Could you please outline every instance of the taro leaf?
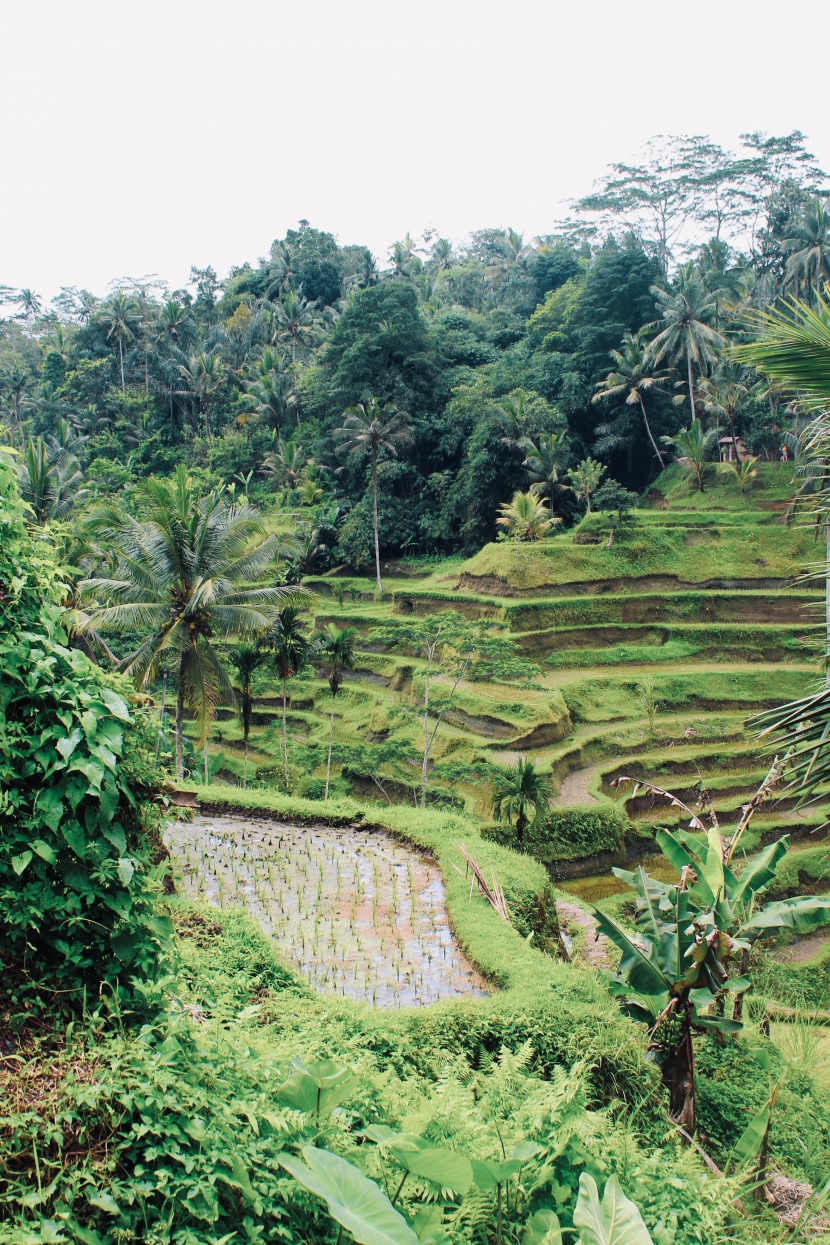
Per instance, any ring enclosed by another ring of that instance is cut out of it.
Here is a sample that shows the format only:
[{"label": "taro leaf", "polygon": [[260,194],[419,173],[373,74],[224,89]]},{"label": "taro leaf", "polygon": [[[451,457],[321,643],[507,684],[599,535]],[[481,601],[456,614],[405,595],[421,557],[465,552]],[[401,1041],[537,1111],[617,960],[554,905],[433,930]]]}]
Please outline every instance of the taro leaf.
[{"label": "taro leaf", "polygon": [[443,1228],[443,1206],[433,1204],[421,1207],[415,1216],[413,1223],[414,1230],[421,1245],[438,1245],[449,1240]]},{"label": "taro leaf", "polygon": [[580,1229],[580,1245],[654,1245],[647,1229],[637,1206],[625,1196],[615,1174],[607,1181],[601,1205],[596,1182],[590,1174],[583,1172],[580,1176],[578,1197],[573,1219],[575,1226]]},{"label": "taro leaf", "polygon": [[279,1097],[289,1105],[306,1114],[318,1113],[325,1117],[338,1105],[347,1098],[357,1084],[357,1080],[350,1068],[338,1068],[332,1061],[325,1059],[313,1062],[306,1067],[298,1057],[291,1061],[296,1070],[276,1091]]},{"label": "taro leaf", "polygon": [[543,1208],[534,1213],[525,1227],[522,1237],[522,1245],[562,1245],[562,1239],[559,1221],[557,1216],[551,1209]]},{"label": "taro leaf", "polygon": [[468,1190],[474,1179],[472,1162],[465,1155],[449,1149],[422,1145],[415,1149],[390,1147],[389,1154],[396,1164],[412,1175],[428,1181],[440,1187],[462,1195]]},{"label": "taro leaf", "polygon": [[418,1245],[418,1238],[379,1187],[344,1158],[306,1144],[302,1150],[304,1163],[290,1154],[279,1155],[279,1162],[302,1186],[323,1199],[335,1221],[348,1231],[359,1245]]},{"label": "taro leaf", "polygon": [[759,1155],[770,1124],[771,1107],[768,1099],[750,1121],[735,1145],[733,1152],[735,1158],[742,1166],[752,1161]]},{"label": "taro leaf", "polygon": [[109,688],[103,687],[100,691],[100,697],[113,716],[122,721],[130,722],[130,714],[127,706],[123,699]]}]

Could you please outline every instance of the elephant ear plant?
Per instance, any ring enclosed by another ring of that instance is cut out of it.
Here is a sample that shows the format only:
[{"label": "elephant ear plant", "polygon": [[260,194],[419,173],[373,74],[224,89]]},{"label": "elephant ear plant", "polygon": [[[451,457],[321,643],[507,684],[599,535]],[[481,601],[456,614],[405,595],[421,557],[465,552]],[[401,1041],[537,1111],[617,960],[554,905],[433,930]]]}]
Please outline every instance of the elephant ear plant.
[{"label": "elephant ear plant", "polygon": [[693,1033],[711,1031],[733,1035],[741,1029],[742,998],[751,985],[750,952],[756,940],[786,929],[803,934],[830,920],[830,898],[811,896],[766,902],[762,894],[791,845],[786,835],[738,868],[734,856],[756,809],[768,799],[782,778],[784,765],[776,759],[751,801],[744,806],[733,834],[724,837],[713,808],[708,807],[708,826],[676,797],[650,783],[620,777],[619,784],[634,782],[634,795],[640,788],[667,800],[690,818],[691,831],[659,831],[656,837],[662,853],[681,876],[677,884],[662,883],[640,868],[633,872],[615,868],[614,873],[636,892],[636,933],[629,933],[608,915],[594,908],[599,929],[622,951],[618,972],[609,974],[610,985],[628,1015],[649,1025],[649,1050],[660,1065],[670,1096],[670,1116],[689,1135],[695,1128],[695,1085]]}]

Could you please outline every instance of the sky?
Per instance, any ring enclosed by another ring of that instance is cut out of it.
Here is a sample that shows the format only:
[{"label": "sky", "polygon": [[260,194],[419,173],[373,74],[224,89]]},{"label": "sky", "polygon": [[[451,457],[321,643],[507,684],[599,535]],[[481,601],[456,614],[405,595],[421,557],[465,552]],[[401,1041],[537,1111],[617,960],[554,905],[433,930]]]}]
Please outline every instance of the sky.
[{"label": "sky", "polygon": [[247,260],[253,262],[302,218],[350,243],[367,244],[383,263],[393,240],[432,228],[459,241],[477,227],[510,226],[530,236],[551,231],[569,199],[585,194],[610,162],[630,159],[653,134],[708,134],[725,146],[735,145],[742,131],[805,132],[821,165],[830,168],[830,121],[825,74],[810,56],[808,31],[822,29],[827,10],[821,0],[787,0],[784,21],[778,0],[407,0],[0,0],[4,50],[0,95],[4,117],[0,201],[0,285],[31,288],[48,298],[68,284],[103,294],[113,280],[157,274],[173,288],[185,284],[191,267],[212,264],[220,276]]}]

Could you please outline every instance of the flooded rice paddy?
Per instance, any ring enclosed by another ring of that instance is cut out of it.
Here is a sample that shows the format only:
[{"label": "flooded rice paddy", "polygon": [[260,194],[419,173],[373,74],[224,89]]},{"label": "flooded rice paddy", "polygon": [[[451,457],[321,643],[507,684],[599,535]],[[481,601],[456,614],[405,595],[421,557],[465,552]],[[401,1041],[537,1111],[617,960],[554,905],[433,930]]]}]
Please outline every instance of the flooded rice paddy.
[{"label": "flooded rice paddy", "polygon": [[283,955],[319,990],[389,1008],[425,1005],[457,996],[484,996],[487,992],[485,982],[463,955],[448,923],[442,877],[436,864],[391,837],[378,832],[321,825],[308,826],[234,817],[199,817],[170,824],[165,837],[187,894],[221,907],[242,906],[278,944]]}]

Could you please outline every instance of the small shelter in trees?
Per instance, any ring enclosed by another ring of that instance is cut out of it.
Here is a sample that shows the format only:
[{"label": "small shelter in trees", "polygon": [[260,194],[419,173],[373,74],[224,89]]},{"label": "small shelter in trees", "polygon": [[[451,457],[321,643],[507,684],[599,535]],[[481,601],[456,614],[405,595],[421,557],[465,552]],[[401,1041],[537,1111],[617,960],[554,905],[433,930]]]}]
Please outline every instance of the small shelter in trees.
[{"label": "small shelter in trees", "polygon": [[742,462],[747,456],[746,446],[740,437],[732,437],[730,434],[719,438],[718,442],[719,452],[719,457],[721,462]]}]

